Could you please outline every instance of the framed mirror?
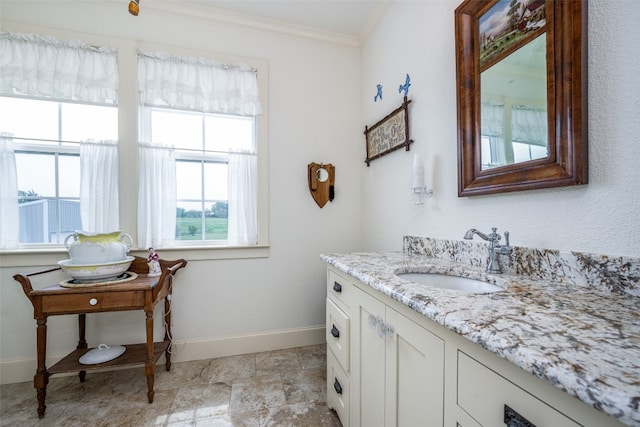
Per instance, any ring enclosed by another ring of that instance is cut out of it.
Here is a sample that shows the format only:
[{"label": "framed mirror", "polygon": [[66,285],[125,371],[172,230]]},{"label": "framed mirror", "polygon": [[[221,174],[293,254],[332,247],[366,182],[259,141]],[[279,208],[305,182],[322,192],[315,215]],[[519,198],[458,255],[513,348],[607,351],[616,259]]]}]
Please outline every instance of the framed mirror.
[{"label": "framed mirror", "polygon": [[458,197],[553,187],[586,184],[588,180],[587,93],[587,2],[580,0],[466,0],[455,10],[458,148]]}]

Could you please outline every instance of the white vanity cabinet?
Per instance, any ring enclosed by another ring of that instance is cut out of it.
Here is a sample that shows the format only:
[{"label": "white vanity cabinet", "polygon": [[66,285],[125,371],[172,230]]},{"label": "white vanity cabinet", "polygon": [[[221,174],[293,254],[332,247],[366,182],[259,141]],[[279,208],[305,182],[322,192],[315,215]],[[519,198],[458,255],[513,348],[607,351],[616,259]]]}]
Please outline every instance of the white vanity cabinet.
[{"label": "white vanity cabinet", "polygon": [[354,293],[352,313],[351,425],[372,427],[379,426],[443,426],[444,341],[407,318],[381,301],[356,287]]},{"label": "white vanity cabinet", "polygon": [[[327,405],[336,410],[344,427],[417,427],[498,427],[509,426],[544,427],[622,427],[621,423],[492,353],[350,276],[329,266],[328,271],[327,324]],[[520,424],[505,417],[506,412],[519,419]],[[334,325],[340,330],[337,338],[332,331]]]}]

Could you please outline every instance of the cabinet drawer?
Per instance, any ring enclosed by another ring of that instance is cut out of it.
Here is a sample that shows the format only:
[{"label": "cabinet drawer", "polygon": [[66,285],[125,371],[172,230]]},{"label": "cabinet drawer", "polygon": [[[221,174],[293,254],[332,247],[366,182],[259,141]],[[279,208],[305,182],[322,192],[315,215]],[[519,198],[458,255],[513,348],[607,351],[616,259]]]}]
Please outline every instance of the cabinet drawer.
[{"label": "cabinet drawer", "polygon": [[340,274],[328,268],[327,281],[327,296],[342,304],[347,308],[350,306],[350,301],[353,288],[352,281]]},{"label": "cabinet drawer", "polygon": [[339,417],[343,427],[349,427],[350,421],[350,381],[348,376],[340,366],[331,352],[327,352],[327,403],[328,407],[335,410]]},{"label": "cabinet drawer", "polygon": [[327,298],[326,303],[326,340],[329,351],[332,352],[340,365],[346,372],[349,372],[350,346],[350,318],[335,304],[331,300]]},{"label": "cabinet drawer", "polygon": [[457,404],[482,426],[491,427],[504,425],[505,404],[507,405],[531,423],[537,427],[551,426],[556,427],[580,427],[577,423],[547,404],[462,352],[458,350],[458,377]]},{"label": "cabinet drawer", "polygon": [[83,313],[98,312],[114,310],[140,309],[144,308],[144,291],[140,290],[138,291],[83,293],[64,295],[62,294],[55,297],[42,298],[43,312],[50,314],[60,314]]}]

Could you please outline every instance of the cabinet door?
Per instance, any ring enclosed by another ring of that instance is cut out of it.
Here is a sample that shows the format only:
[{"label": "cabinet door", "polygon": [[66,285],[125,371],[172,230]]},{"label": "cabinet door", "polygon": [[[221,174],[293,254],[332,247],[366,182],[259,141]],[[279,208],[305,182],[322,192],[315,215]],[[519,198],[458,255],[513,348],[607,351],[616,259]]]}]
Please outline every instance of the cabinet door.
[{"label": "cabinet door", "polygon": [[385,314],[385,304],[354,287],[354,293],[352,317],[352,340],[351,351],[353,356],[351,368],[351,385],[352,389],[351,402],[351,426],[375,427],[384,425],[385,371],[385,340],[379,334],[377,326],[380,321],[384,322]]},{"label": "cabinet door", "polygon": [[387,324],[393,327],[394,333],[387,339],[386,364],[386,426],[408,427],[423,426],[442,426],[444,421],[443,417],[444,385],[444,341],[394,310],[387,306],[386,315]]}]

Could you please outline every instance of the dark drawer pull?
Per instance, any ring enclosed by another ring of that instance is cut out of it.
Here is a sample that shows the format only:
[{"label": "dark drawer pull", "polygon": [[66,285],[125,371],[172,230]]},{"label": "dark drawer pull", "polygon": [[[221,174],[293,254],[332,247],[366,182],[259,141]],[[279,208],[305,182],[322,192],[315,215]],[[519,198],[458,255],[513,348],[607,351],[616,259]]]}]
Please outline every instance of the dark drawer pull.
[{"label": "dark drawer pull", "polygon": [[342,394],[343,392],[343,391],[342,387],[337,378],[335,378],[335,381],[333,386],[335,390],[338,394]]},{"label": "dark drawer pull", "polygon": [[507,405],[505,403],[504,408],[504,423],[509,427],[536,427],[536,426]]},{"label": "dark drawer pull", "polygon": [[336,326],[334,325],[332,325],[331,333],[333,337],[338,338],[339,338],[340,334],[340,333]]},{"label": "dark drawer pull", "polygon": [[339,283],[334,281],[334,283],[333,288],[335,292],[342,292],[342,285]]}]

